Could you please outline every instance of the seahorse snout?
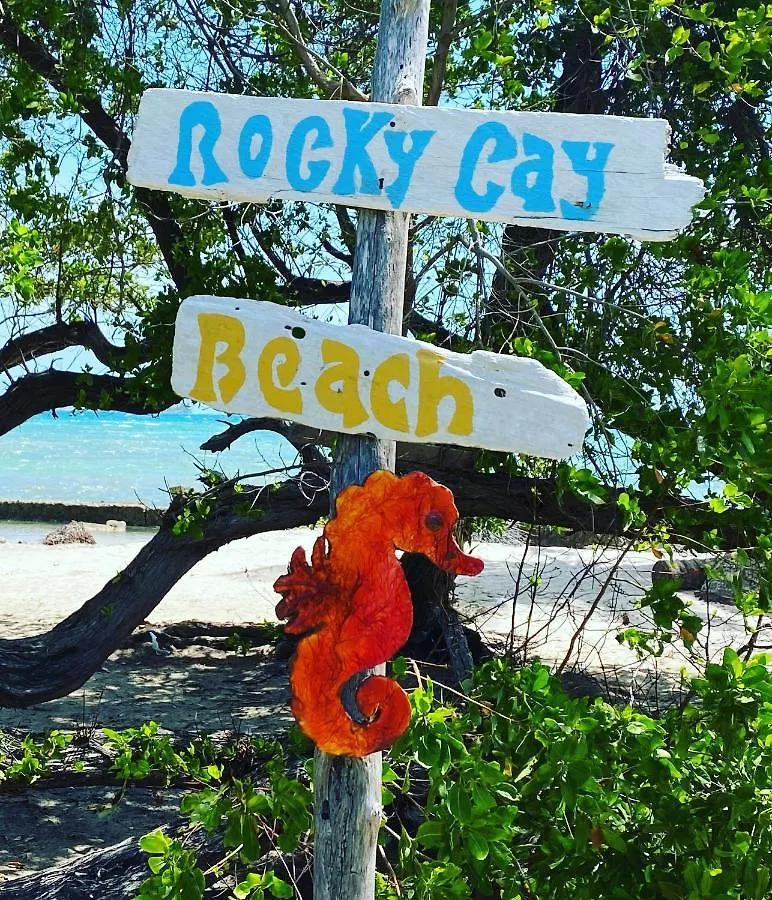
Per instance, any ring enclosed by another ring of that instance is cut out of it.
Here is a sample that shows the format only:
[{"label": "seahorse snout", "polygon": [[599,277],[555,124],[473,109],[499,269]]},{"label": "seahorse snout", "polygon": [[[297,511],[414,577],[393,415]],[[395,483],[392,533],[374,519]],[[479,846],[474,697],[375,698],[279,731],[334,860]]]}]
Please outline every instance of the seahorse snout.
[{"label": "seahorse snout", "polygon": [[[474,556],[465,554],[454,538],[451,530],[448,530],[444,539],[437,546],[439,559],[434,560],[436,564],[447,571],[457,575],[477,575],[484,569],[484,561]],[[442,553],[443,543],[446,551]]]},{"label": "seahorse snout", "polygon": [[468,575],[473,576],[478,574],[483,570],[484,566],[483,560],[463,553],[457,545],[450,548],[445,556],[442,567],[456,575]]}]

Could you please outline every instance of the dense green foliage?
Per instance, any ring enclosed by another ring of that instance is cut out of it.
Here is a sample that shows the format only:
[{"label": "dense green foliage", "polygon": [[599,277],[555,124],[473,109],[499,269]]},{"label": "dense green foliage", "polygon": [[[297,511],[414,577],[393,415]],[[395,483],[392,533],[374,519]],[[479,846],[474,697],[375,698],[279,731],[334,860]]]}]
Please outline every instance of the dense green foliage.
[{"label": "dense green foliage", "polygon": [[72,741],[74,736],[54,729],[40,741],[36,741],[31,735],[25,735],[14,753],[4,746],[4,735],[0,731],[0,785],[19,783],[33,783],[46,773],[51,762],[60,758],[62,753]]},{"label": "dense green foliage", "polygon": [[425,803],[426,819],[413,838],[402,832],[399,859],[405,897],[436,897],[429,885],[446,885],[444,896],[471,897],[473,891],[513,900],[519,897],[558,898],[767,898],[771,894],[769,858],[772,853],[772,676],[767,658],[758,657],[745,664],[728,650],[721,665],[709,665],[705,678],[693,681],[694,701],[655,720],[628,707],[614,707],[600,700],[570,699],[546,669],[537,663],[518,671],[499,661],[480,668],[469,688],[471,701],[461,710],[435,702],[431,687],[413,694],[415,718],[392,764],[403,792],[417,776],[404,757],[415,760],[426,773],[428,793]]},{"label": "dense green foliage", "polygon": [[[488,663],[476,672],[463,704],[438,703],[430,681],[412,694],[414,714],[412,725],[393,752],[383,780],[386,823],[380,838],[391,865],[378,876],[379,900],[483,897],[605,900],[646,896],[665,900],[764,899],[772,895],[772,796],[772,674],[768,658],[757,657],[745,663],[731,651],[691,684],[692,700],[656,719],[625,706],[616,708],[601,700],[569,699],[556,679],[538,662],[518,671],[502,661]],[[236,848],[243,864],[257,863],[274,845],[289,853],[304,845],[311,822],[309,788],[283,774],[283,761],[279,755],[268,767],[271,782],[267,789],[239,779],[207,787],[183,800],[183,812],[209,831],[224,833],[224,848]],[[147,897],[201,896],[204,882],[196,875],[199,893],[162,893],[158,872],[168,871],[167,880],[180,877],[181,865],[192,879],[196,858],[166,836],[144,838],[156,878],[148,882]],[[253,898],[266,888],[283,897],[284,886],[272,887],[255,874]],[[248,896],[245,880],[235,896]]]},{"label": "dense green foliage", "polygon": [[[502,660],[484,664],[465,687],[467,697],[452,704],[438,700],[431,681],[412,692],[413,722],[389,757],[384,776],[385,823],[380,837],[389,865],[378,874],[378,900],[490,897],[515,898],[651,898],[764,900],[772,895],[772,663],[762,655],[743,662],[729,649],[720,664],[709,664],[704,676],[684,684],[684,701],[657,718],[597,699],[571,699],[548,670],[537,662],[518,670]],[[137,728],[104,732],[115,778],[124,783],[148,778],[193,783],[196,789],[182,800],[182,811],[191,824],[222,840],[224,863],[204,872],[189,841],[156,831],[141,840],[152,872],[141,893],[142,898],[202,898],[205,886],[228,870],[236,874],[238,899],[294,896],[278,853],[308,857],[312,835],[310,775],[290,775],[282,744],[261,738],[217,746],[204,736],[181,748],[153,722]],[[0,772],[16,785],[46,776],[46,765],[71,746],[71,736],[55,732],[38,742],[26,737],[15,756],[0,761]]]}]

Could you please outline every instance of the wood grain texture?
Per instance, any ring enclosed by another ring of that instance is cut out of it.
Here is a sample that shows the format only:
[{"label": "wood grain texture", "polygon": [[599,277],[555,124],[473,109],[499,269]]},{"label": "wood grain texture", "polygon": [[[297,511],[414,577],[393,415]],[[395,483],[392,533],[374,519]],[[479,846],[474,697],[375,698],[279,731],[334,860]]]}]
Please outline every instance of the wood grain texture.
[{"label": "wood grain texture", "polygon": [[[691,222],[691,207],[703,197],[703,183],[666,163],[670,127],[665,120],[564,113],[507,112],[419,106],[411,63],[407,61],[390,87],[376,67],[374,82],[383,81],[387,104],[240,96],[165,89],[149,89],[143,97],[129,157],[128,180],[136,185],[202,198],[265,203],[270,198],[336,203],[373,209],[484,219],[559,230],[619,233],[650,240],[667,240]],[[411,37],[403,33],[394,37],[392,49],[409,46]]]},{"label": "wood grain texture", "polygon": [[[375,213],[360,216],[357,254],[362,264],[353,271],[351,316],[367,325],[332,326],[273,303],[203,296],[186,299],[178,312],[174,343],[172,383],[175,392],[223,410],[261,417],[286,418],[319,429],[409,442],[451,444],[561,459],[579,452],[589,420],[585,402],[563,379],[536,360],[477,351],[464,355],[392,333],[399,330],[403,283],[398,270],[405,260],[405,239],[394,220],[404,214],[385,214],[382,241],[370,222]],[[371,463],[380,469],[394,465],[389,455],[372,457]],[[368,467],[354,474],[365,477]]]},{"label": "wood grain texture", "polygon": [[317,751],[314,767],[315,838],[314,859],[314,900],[373,900],[375,884],[375,858],[381,814],[382,753],[378,752],[363,758],[333,756]]}]

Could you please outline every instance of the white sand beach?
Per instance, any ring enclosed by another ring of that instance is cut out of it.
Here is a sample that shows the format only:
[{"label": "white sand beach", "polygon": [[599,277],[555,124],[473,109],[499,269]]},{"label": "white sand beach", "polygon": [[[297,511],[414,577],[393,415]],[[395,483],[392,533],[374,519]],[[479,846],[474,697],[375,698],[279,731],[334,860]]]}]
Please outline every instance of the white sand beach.
[{"label": "white sand beach", "polygon": [[[569,667],[595,671],[601,666],[617,669],[634,669],[640,665],[635,653],[616,642],[616,635],[627,624],[645,626],[646,616],[634,603],[651,583],[651,568],[656,559],[652,553],[554,547],[525,547],[514,544],[480,543],[471,549],[485,561],[485,570],[476,578],[459,578],[456,592],[459,611],[493,644],[503,641],[514,625],[514,646],[553,664],[563,662],[570,648]],[[0,545],[0,638],[20,637],[45,631],[75,610],[127,565],[150,536],[97,535],[95,545],[59,545],[7,542]],[[301,544],[309,550],[319,530],[301,528],[263,534],[234,542],[207,556],[171,590],[147,619],[154,626],[188,620],[234,625],[275,620],[273,581],[284,572],[293,548]],[[709,609],[692,594],[687,594],[696,613],[711,620],[709,644],[694,651],[713,658],[726,646],[746,640],[741,619],[731,607],[712,604]],[[659,667],[674,674],[691,661],[679,642],[669,646],[658,660],[645,660],[643,668]]]}]

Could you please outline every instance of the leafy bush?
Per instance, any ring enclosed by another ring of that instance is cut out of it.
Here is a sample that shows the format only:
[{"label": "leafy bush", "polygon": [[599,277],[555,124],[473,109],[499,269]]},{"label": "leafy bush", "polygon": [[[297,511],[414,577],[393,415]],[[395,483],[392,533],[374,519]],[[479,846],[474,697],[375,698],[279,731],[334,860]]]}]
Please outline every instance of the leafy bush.
[{"label": "leafy bush", "polygon": [[150,721],[141,724],[138,728],[128,728],[122,731],[106,728],[101,729],[106,739],[105,747],[117,751],[111,769],[116,776],[129,780],[139,780],[155,773],[161,774],[167,781],[176,774],[185,771],[185,763],[182,757],[174,748],[171,734],[159,734],[159,727],[157,723]]},{"label": "leafy bush", "polygon": [[[311,791],[302,781],[286,776],[286,759],[277,743],[263,741],[258,748],[273,751],[265,763],[268,785],[258,786],[249,778],[227,778],[218,788],[206,786],[203,790],[188,794],[182,799],[181,812],[195,825],[201,827],[209,834],[222,833],[222,844],[227,852],[222,863],[205,872],[198,867],[195,851],[184,848],[181,842],[156,831],[142,837],[139,845],[148,855],[148,866],[153,874],[142,884],[138,900],[202,900],[205,889],[205,875],[215,870],[221,875],[228,860],[248,865],[258,863],[265,854],[276,849],[290,854],[304,843],[312,828]],[[233,896],[239,900],[264,900],[269,897],[284,898],[295,896],[292,886],[269,869],[261,872],[247,872],[235,886]]]},{"label": "leafy bush", "polygon": [[[73,740],[72,735],[63,733],[58,730],[53,730],[38,741],[31,735],[25,735],[16,750],[5,753],[2,749],[2,742],[0,741],[0,784],[33,783],[48,772],[50,762],[60,759],[62,753]],[[0,731],[0,740],[4,736]]]},{"label": "leafy bush", "polygon": [[[693,681],[694,702],[657,720],[628,708],[614,707],[600,700],[571,699],[539,662],[518,671],[499,659],[479,668],[468,687],[470,702],[462,710],[436,703],[430,683],[413,693],[414,718],[410,729],[401,741],[393,766],[405,794],[413,787],[417,771],[426,773],[425,819],[414,834],[402,828],[397,869],[403,895],[409,898],[494,896],[511,900],[530,897],[599,900],[606,898],[768,898],[771,892],[769,862],[772,858],[772,676],[765,656],[743,663],[731,649],[726,651],[721,665],[708,665],[704,678]],[[399,809],[398,778],[389,788]],[[382,880],[380,898],[396,896]]]},{"label": "leafy bush", "polygon": [[[501,659],[484,664],[465,687],[468,697],[458,707],[437,702],[430,680],[412,693],[413,719],[384,772],[384,804],[388,819],[381,835],[390,875],[378,875],[378,900],[459,900],[491,896],[503,900],[619,900],[639,897],[687,900],[762,900],[772,895],[772,661],[763,655],[744,662],[729,648],[720,663],[707,666],[703,677],[692,680],[690,702],[656,719],[628,707],[615,707],[599,699],[572,699],[539,661],[519,670]],[[307,853],[312,830],[311,791],[302,781],[288,777],[281,750],[276,746],[265,768],[269,783],[261,787],[246,779],[225,776],[217,787],[209,785],[182,800],[182,813],[209,833],[222,833],[225,857],[253,867],[273,849]],[[142,897],[201,897],[205,887],[194,856],[177,842],[155,834],[143,840],[153,875],[143,886]],[[268,869],[237,878],[234,897],[291,897],[290,886]]]}]

